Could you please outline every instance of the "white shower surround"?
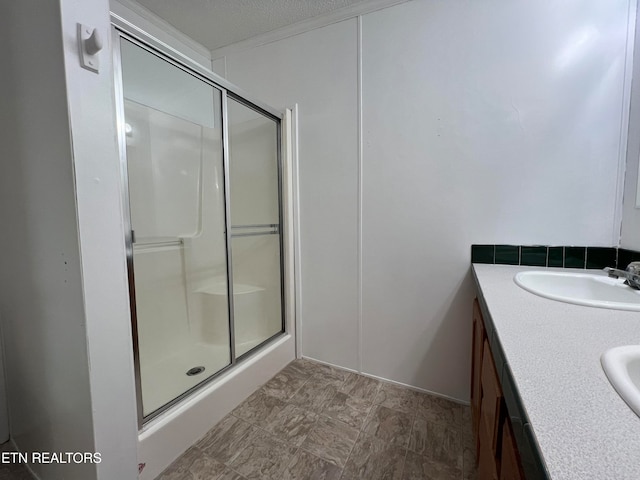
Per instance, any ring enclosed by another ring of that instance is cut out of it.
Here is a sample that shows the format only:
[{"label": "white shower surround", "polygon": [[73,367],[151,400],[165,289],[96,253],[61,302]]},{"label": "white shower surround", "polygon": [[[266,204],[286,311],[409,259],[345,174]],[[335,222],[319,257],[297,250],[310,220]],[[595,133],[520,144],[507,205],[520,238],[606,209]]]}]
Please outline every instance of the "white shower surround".
[{"label": "white shower surround", "polygon": [[[284,146],[291,141],[287,132],[283,132],[283,167],[282,178],[284,255],[285,265],[286,334],[261,349],[251,354],[234,368],[221,374],[214,380],[144,425],[139,435],[138,460],[143,466],[140,479],[153,479],[176,458],[203,435],[220,419],[254,390],[295,358],[295,323],[293,316],[295,305],[293,298],[293,243],[294,235],[292,203],[294,158]],[[189,282],[189,290],[193,292],[192,298],[187,300],[187,309],[210,308],[220,310],[220,282],[225,282],[224,275],[206,275],[200,270]],[[170,366],[178,372],[179,367],[191,362],[202,363],[216,345],[201,326],[197,329],[201,336],[197,347],[187,354],[176,351],[176,363]],[[253,311],[256,307],[252,301],[245,301],[245,297],[265,296],[259,288],[242,283],[242,275],[248,273],[240,266],[240,280],[233,282],[239,288],[235,295],[240,304],[240,311]],[[188,258],[197,254],[197,243],[204,241],[197,235],[182,240],[185,244],[184,266],[196,272],[191,266],[198,266],[198,258]],[[241,327],[239,341],[240,354],[256,344],[256,340],[247,329]],[[178,41],[169,38],[164,34],[163,41],[174,49],[185,52],[187,59],[194,51]],[[119,6],[118,11],[120,17],[126,16],[129,21],[142,25],[146,24],[134,14]],[[234,250],[234,257],[245,248],[247,243],[261,241],[259,236],[239,239],[245,242],[245,246]],[[210,173],[202,175],[205,182],[216,177]],[[203,196],[202,209],[211,208],[207,201]],[[162,367],[158,365],[147,372],[152,375]],[[265,201],[257,207],[262,212],[266,206]],[[148,24],[149,30],[154,31],[153,25]],[[224,251],[223,247],[220,253],[223,261]],[[205,149],[210,141],[202,143]],[[242,154],[236,147],[236,155]],[[254,189],[259,195],[257,183]],[[203,191],[207,191],[207,186],[203,185]]]}]

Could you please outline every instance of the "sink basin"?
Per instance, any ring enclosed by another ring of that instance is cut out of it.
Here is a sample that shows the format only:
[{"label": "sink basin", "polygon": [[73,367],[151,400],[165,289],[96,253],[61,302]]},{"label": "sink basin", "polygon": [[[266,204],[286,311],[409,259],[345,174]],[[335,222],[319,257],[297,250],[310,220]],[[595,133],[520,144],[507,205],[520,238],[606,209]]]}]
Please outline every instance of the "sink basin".
[{"label": "sink basin", "polygon": [[607,350],[601,357],[601,364],[609,380],[617,392],[635,413],[640,417],[640,345],[625,346],[617,347]]},{"label": "sink basin", "polygon": [[614,279],[602,274],[575,273],[540,271],[525,271],[515,275],[514,280],[517,285],[530,292],[543,297],[563,302],[601,308],[636,311],[640,311],[640,292],[624,284],[624,279]]}]

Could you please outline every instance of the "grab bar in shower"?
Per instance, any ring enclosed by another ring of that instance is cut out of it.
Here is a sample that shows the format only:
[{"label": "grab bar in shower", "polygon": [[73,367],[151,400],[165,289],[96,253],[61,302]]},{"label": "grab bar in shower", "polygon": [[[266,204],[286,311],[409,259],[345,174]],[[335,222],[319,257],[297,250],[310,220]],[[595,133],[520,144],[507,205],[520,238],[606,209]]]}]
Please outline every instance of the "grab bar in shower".
[{"label": "grab bar in shower", "polygon": [[[232,231],[231,236],[233,238],[240,237],[244,237],[266,235],[271,235],[279,233],[279,224],[247,224],[243,225],[232,225],[231,227]],[[259,230],[250,232],[246,231],[242,231],[238,232],[237,230],[247,230],[250,229]]]},{"label": "grab bar in shower", "polygon": [[133,245],[136,250],[140,250],[157,248],[162,247],[182,247],[184,242],[182,238],[169,237],[143,238],[134,238]]},{"label": "grab bar in shower", "polygon": [[266,235],[270,235],[277,234],[280,232],[277,230],[271,230],[269,231],[252,232],[236,233],[232,233],[231,236],[232,238],[243,237],[255,236]]},{"label": "grab bar in shower", "polygon": [[[182,238],[168,237],[158,237],[136,238],[132,230],[133,247],[137,250],[143,250],[167,247],[181,247],[185,244]],[[243,237],[279,234],[279,224],[255,224],[253,225],[245,225],[231,226],[232,230],[258,229],[258,231],[249,232],[245,231],[235,232],[230,233],[232,237]]]},{"label": "grab bar in shower", "polygon": [[245,225],[232,225],[231,228],[234,229],[240,229],[259,228],[263,228],[278,229],[279,225],[280,224],[249,224]]}]

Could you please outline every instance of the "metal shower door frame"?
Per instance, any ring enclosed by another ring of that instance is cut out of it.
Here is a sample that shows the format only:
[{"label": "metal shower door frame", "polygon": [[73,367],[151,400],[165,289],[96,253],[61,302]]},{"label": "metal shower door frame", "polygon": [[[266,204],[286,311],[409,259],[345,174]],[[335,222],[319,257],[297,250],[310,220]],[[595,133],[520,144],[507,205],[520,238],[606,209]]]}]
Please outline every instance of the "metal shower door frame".
[{"label": "metal shower door frame", "polygon": [[[201,389],[267,344],[287,333],[285,279],[286,272],[284,263],[285,259],[283,231],[283,170],[281,130],[284,113],[263,103],[211,71],[194,62],[168,46],[116,15],[112,14],[112,29],[111,34],[114,71],[114,87],[120,161],[124,234],[129,291],[138,420],[138,426],[140,430],[151,420],[162,414],[195,392]],[[143,411],[141,374],[133,256],[133,239],[130,206],[126,143],[123,79],[122,74],[120,42],[122,38],[126,40],[206,83],[221,93],[222,141],[225,218],[225,228],[229,326],[229,343],[230,363],[207,378],[161,407],[145,416]],[[278,211],[280,228],[278,228],[280,260],[281,330],[239,357],[236,357],[235,342],[232,249],[232,238],[230,200],[230,168],[228,128],[228,102],[230,98],[276,122],[277,128]]]}]

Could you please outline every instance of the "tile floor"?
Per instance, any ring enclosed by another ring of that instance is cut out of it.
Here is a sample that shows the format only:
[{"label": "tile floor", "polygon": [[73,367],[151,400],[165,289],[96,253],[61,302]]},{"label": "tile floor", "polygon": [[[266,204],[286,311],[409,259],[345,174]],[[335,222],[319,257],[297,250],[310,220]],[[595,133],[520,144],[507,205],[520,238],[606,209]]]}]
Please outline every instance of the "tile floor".
[{"label": "tile floor", "polygon": [[468,480],[476,478],[469,408],[433,396],[306,360],[296,360],[287,366],[223,419],[160,476],[160,480],[241,480],[248,479],[283,480],[420,480]]}]

